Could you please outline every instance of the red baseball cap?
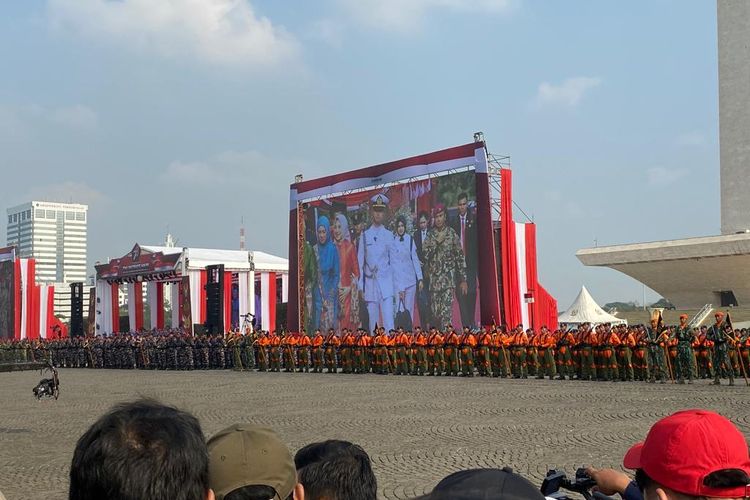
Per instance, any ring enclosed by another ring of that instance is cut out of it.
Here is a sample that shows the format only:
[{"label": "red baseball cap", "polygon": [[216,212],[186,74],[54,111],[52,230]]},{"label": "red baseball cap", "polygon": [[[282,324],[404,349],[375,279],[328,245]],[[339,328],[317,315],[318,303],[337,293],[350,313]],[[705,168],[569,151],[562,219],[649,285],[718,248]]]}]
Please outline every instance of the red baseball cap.
[{"label": "red baseball cap", "polygon": [[713,472],[725,469],[740,469],[750,475],[750,459],[747,442],[742,434],[728,419],[711,411],[695,409],[677,412],[655,423],[649,431],[645,441],[633,445],[624,456],[623,465],[629,469],[641,469],[653,480],[675,491],[689,495],[725,498],[745,497],[750,494],[750,485],[728,488],[711,488],[703,484],[704,478]]}]

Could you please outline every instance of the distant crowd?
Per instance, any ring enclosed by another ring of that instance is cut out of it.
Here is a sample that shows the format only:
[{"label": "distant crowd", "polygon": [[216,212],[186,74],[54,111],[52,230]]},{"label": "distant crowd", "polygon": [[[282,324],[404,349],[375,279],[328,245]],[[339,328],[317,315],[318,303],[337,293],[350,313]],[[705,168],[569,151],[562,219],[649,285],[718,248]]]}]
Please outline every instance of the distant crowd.
[{"label": "distant crowd", "polygon": [[733,386],[735,377],[747,377],[750,367],[750,333],[745,329],[733,329],[722,313],[717,313],[715,325],[689,328],[686,315],[678,325],[664,327],[653,321],[651,325],[623,326],[582,324],[577,329],[539,330],[501,327],[471,331],[468,327],[459,332],[449,325],[440,331],[433,327],[426,331],[417,326],[413,331],[376,329],[371,335],[362,329],[321,332],[273,332],[196,336],[173,330],[120,334],[107,337],[80,337],[46,340],[0,341],[0,362],[50,361],[58,367],[164,370],[222,369],[300,372],[445,376],[536,378],[617,381],[635,381],[692,383],[695,378],[712,379],[718,384],[725,377]]}]

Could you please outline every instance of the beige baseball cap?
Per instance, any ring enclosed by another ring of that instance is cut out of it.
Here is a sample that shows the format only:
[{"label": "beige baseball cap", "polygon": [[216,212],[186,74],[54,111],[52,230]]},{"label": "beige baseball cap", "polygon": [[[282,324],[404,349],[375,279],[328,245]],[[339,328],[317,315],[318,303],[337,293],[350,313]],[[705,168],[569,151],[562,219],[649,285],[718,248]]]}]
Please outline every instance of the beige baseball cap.
[{"label": "beige baseball cap", "polygon": [[277,499],[286,499],[293,491],[296,484],[296,472],[293,456],[273,430],[251,424],[234,424],[211,437],[208,442],[209,460],[209,482],[217,500],[223,500],[225,495],[241,487],[253,485],[263,485],[271,487],[275,490]]}]

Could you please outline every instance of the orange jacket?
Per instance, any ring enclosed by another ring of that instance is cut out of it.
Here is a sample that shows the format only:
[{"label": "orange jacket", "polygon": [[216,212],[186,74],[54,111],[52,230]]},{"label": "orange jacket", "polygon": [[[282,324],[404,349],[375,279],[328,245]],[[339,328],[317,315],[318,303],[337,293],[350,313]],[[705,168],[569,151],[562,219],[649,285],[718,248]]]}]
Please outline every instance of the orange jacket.
[{"label": "orange jacket", "polygon": [[422,346],[422,347],[427,345],[427,337],[422,333],[420,333],[415,336],[414,340],[414,344],[418,346]]}]

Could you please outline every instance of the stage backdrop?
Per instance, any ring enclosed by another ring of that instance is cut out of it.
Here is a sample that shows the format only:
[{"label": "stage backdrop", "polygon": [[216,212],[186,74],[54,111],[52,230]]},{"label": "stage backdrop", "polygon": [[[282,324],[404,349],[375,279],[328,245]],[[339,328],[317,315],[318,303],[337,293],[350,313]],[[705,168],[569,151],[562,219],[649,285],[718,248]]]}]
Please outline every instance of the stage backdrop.
[{"label": "stage backdrop", "polygon": [[[298,311],[303,315],[302,327],[310,331],[317,329],[364,328],[370,332],[376,324],[387,328],[412,325],[463,326],[489,325],[500,318],[495,253],[487,177],[487,160],[483,142],[471,144],[324,178],[301,182],[291,186],[290,226],[290,272],[289,323],[291,330],[300,328]],[[301,266],[297,265],[298,247],[302,252]],[[304,223],[299,227],[298,206]]]}]

